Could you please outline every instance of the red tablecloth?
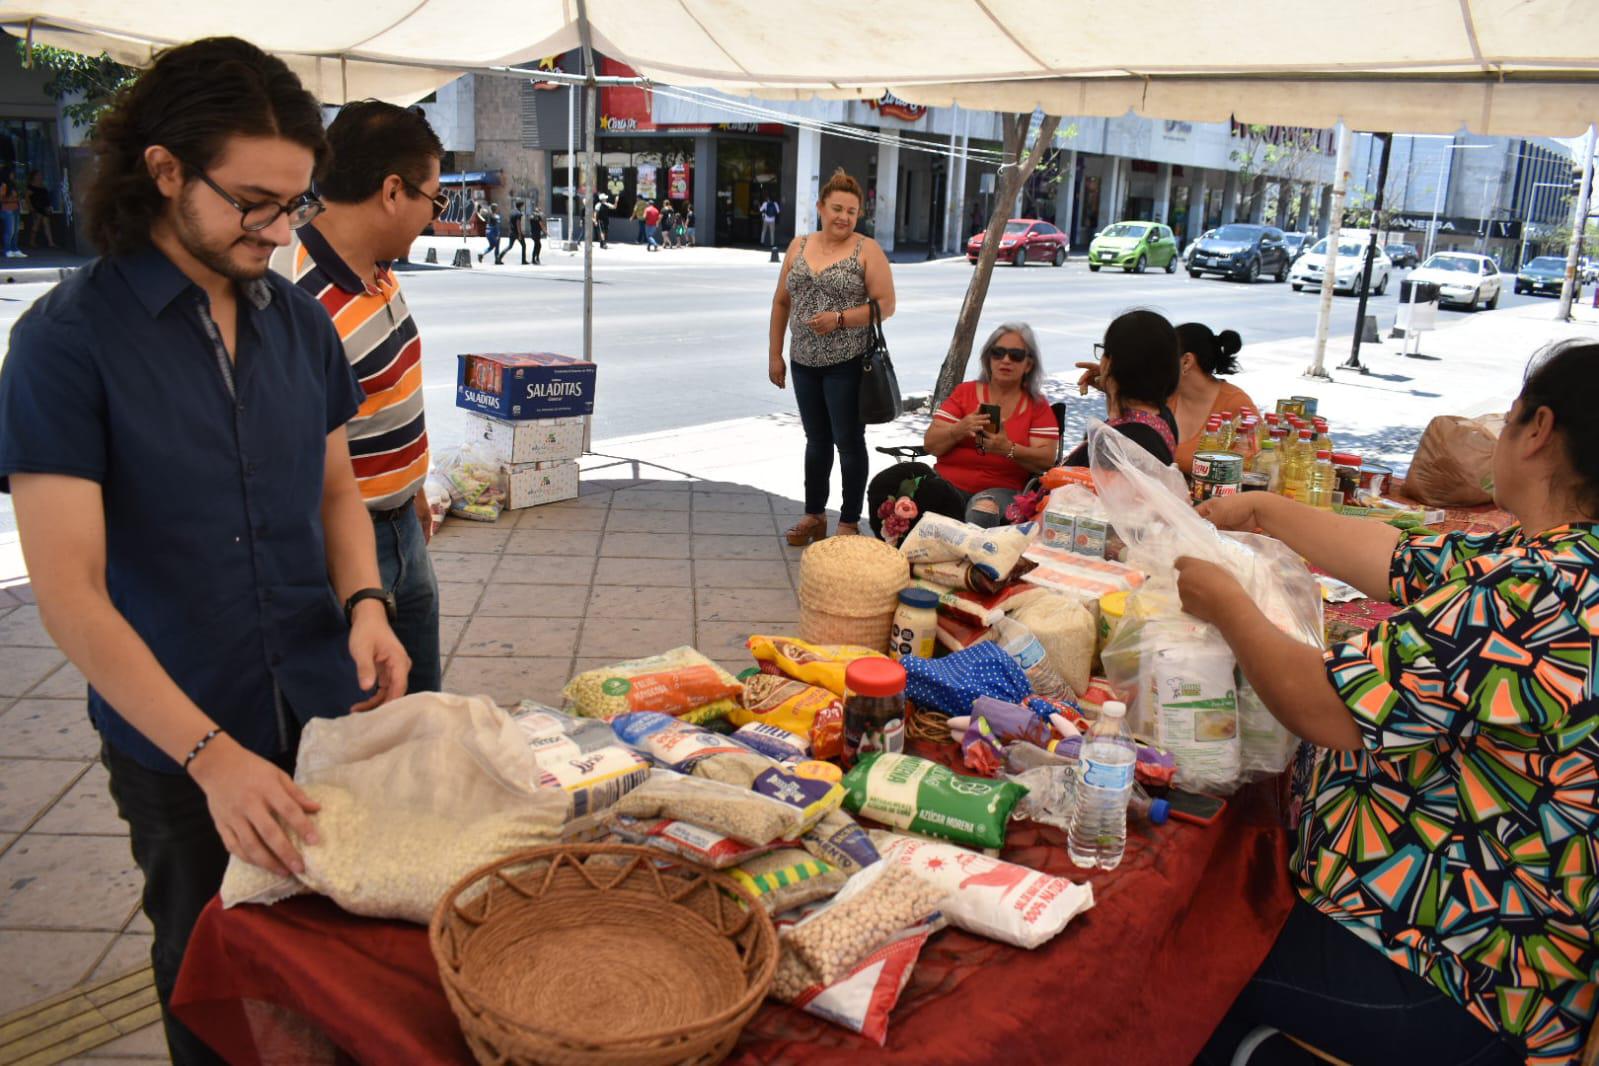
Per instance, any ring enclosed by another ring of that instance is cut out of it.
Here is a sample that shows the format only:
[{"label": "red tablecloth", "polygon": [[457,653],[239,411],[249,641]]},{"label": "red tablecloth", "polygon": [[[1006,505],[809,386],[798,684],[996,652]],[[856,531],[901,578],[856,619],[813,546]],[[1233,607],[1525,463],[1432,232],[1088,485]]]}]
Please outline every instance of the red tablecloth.
[{"label": "red tablecloth", "polygon": [[[1029,953],[950,929],[931,939],[896,1009],[885,1049],[795,1009],[768,1002],[749,1025],[731,1061],[748,1064],[842,1062],[860,1056],[875,1062],[919,1064],[1070,1060],[1075,1064],[1182,1064],[1191,1060],[1270,948],[1294,898],[1286,871],[1287,840],[1275,791],[1263,783],[1237,796],[1217,823],[1205,828],[1179,823],[1133,827],[1125,860],[1117,871],[1091,874],[1097,904],[1051,942]],[[333,1061],[333,1045],[364,1063],[468,1063],[470,1057],[440,987],[423,927],[354,917],[321,898],[300,898],[269,907],[245,906],[224,912],[214,899],[196,926],[173,1001],[178,1016],[235,1064]],[[1006,858],[1080,880],[1065,854],[1063,833],[1018,822],[1011,827]],[[582,980],[581,962],[574,959],[573,978]]]}]

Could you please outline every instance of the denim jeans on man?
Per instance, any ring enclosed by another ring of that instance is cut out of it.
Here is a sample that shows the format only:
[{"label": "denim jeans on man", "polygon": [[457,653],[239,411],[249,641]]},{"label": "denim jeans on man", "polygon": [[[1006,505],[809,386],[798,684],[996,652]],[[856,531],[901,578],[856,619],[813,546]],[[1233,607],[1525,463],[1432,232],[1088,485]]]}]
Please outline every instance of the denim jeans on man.
[{"label": "denim jeans on man", "polygon": [[441,689],[439,592],[418,516],[414,508],[408,506],[383,516],[374,513],[374,528],[381,579],[396,601],[397,617],[392,627],[412,661],[406,692],[433,692]]},{"label": "denim jeans on man", "polygon": [[864,432],[859,412],[862,360],[858,357],[844,363],[818,368],[792,363],[792,375],[794,391],[806,437],[804,482],[807,514],[824,514],[830,487],[835,448],[839,456],[842,478],[841,523],[859,522],[868,476],[869,463]]},{"label": "denim jeans on man", "polygon": [[20,251],[18,243],[20,224],[20,215],[18,211],[9,211],[0,211],[0,227],[3,227],[3,234],[0,234],[0,243],[3,247],[4,253],[8,254]]}]

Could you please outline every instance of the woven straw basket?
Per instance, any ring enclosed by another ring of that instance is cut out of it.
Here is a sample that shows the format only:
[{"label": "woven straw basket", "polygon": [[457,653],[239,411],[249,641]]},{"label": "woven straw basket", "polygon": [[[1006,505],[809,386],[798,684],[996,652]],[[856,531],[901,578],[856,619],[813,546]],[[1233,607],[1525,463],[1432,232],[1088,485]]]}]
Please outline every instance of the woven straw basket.
[{"label": "woven straw basket", "polygon": [[887,648],[898,595],[910,582],[910,566],[899,551],[878,540],[863,536],[841,536],[820,541],[807,548],[802,557],[799,587],[802,639],[817,644],[854,644],[882,651]]},{"label": "woven straw basket", "polygon": [[473,1054],[480,1063],[594,1066],[658,1066],[715,1063],[726,1057],[769,989],[778,959],[778,938],[765,908],[727,876],[686,863],[657,868],[661,853],[627,845],[594,844],[545,846],[484,866],[461,880],[442,898],[430,925],[430,942],[445,992]]}]

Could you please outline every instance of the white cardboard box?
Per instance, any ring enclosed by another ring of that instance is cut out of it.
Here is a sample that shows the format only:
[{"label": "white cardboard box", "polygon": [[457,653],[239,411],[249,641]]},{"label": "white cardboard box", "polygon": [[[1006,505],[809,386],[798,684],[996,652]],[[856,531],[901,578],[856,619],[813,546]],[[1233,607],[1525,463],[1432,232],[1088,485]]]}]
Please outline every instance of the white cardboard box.
[{"label": "white cardboard box", "polygon": [[584,452],[590,417],[583,416],[511,422],[474,414],[468,434],[484,448],[493,460],[503,465],[516,465],[574,460]]},{"label": "white cardboard box", "polygon": [[576,461],[560,461],[502,465],[501,469],[507,484],[507,509],[521,509],[576,498],[579,494],[579,469]]}]

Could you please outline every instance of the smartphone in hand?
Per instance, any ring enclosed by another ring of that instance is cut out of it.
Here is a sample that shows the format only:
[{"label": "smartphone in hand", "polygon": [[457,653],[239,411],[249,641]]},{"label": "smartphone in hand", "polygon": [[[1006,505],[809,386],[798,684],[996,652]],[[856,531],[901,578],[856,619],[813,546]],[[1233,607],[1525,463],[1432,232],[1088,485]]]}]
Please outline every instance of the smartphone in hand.
[{"label": "smartphone in hand", "polygon": [[1002,413],[1000,405],[996,404],[981,404],[978,409],[988,416],[990,424],[990,432],[996,434],[1001,431]]}]

